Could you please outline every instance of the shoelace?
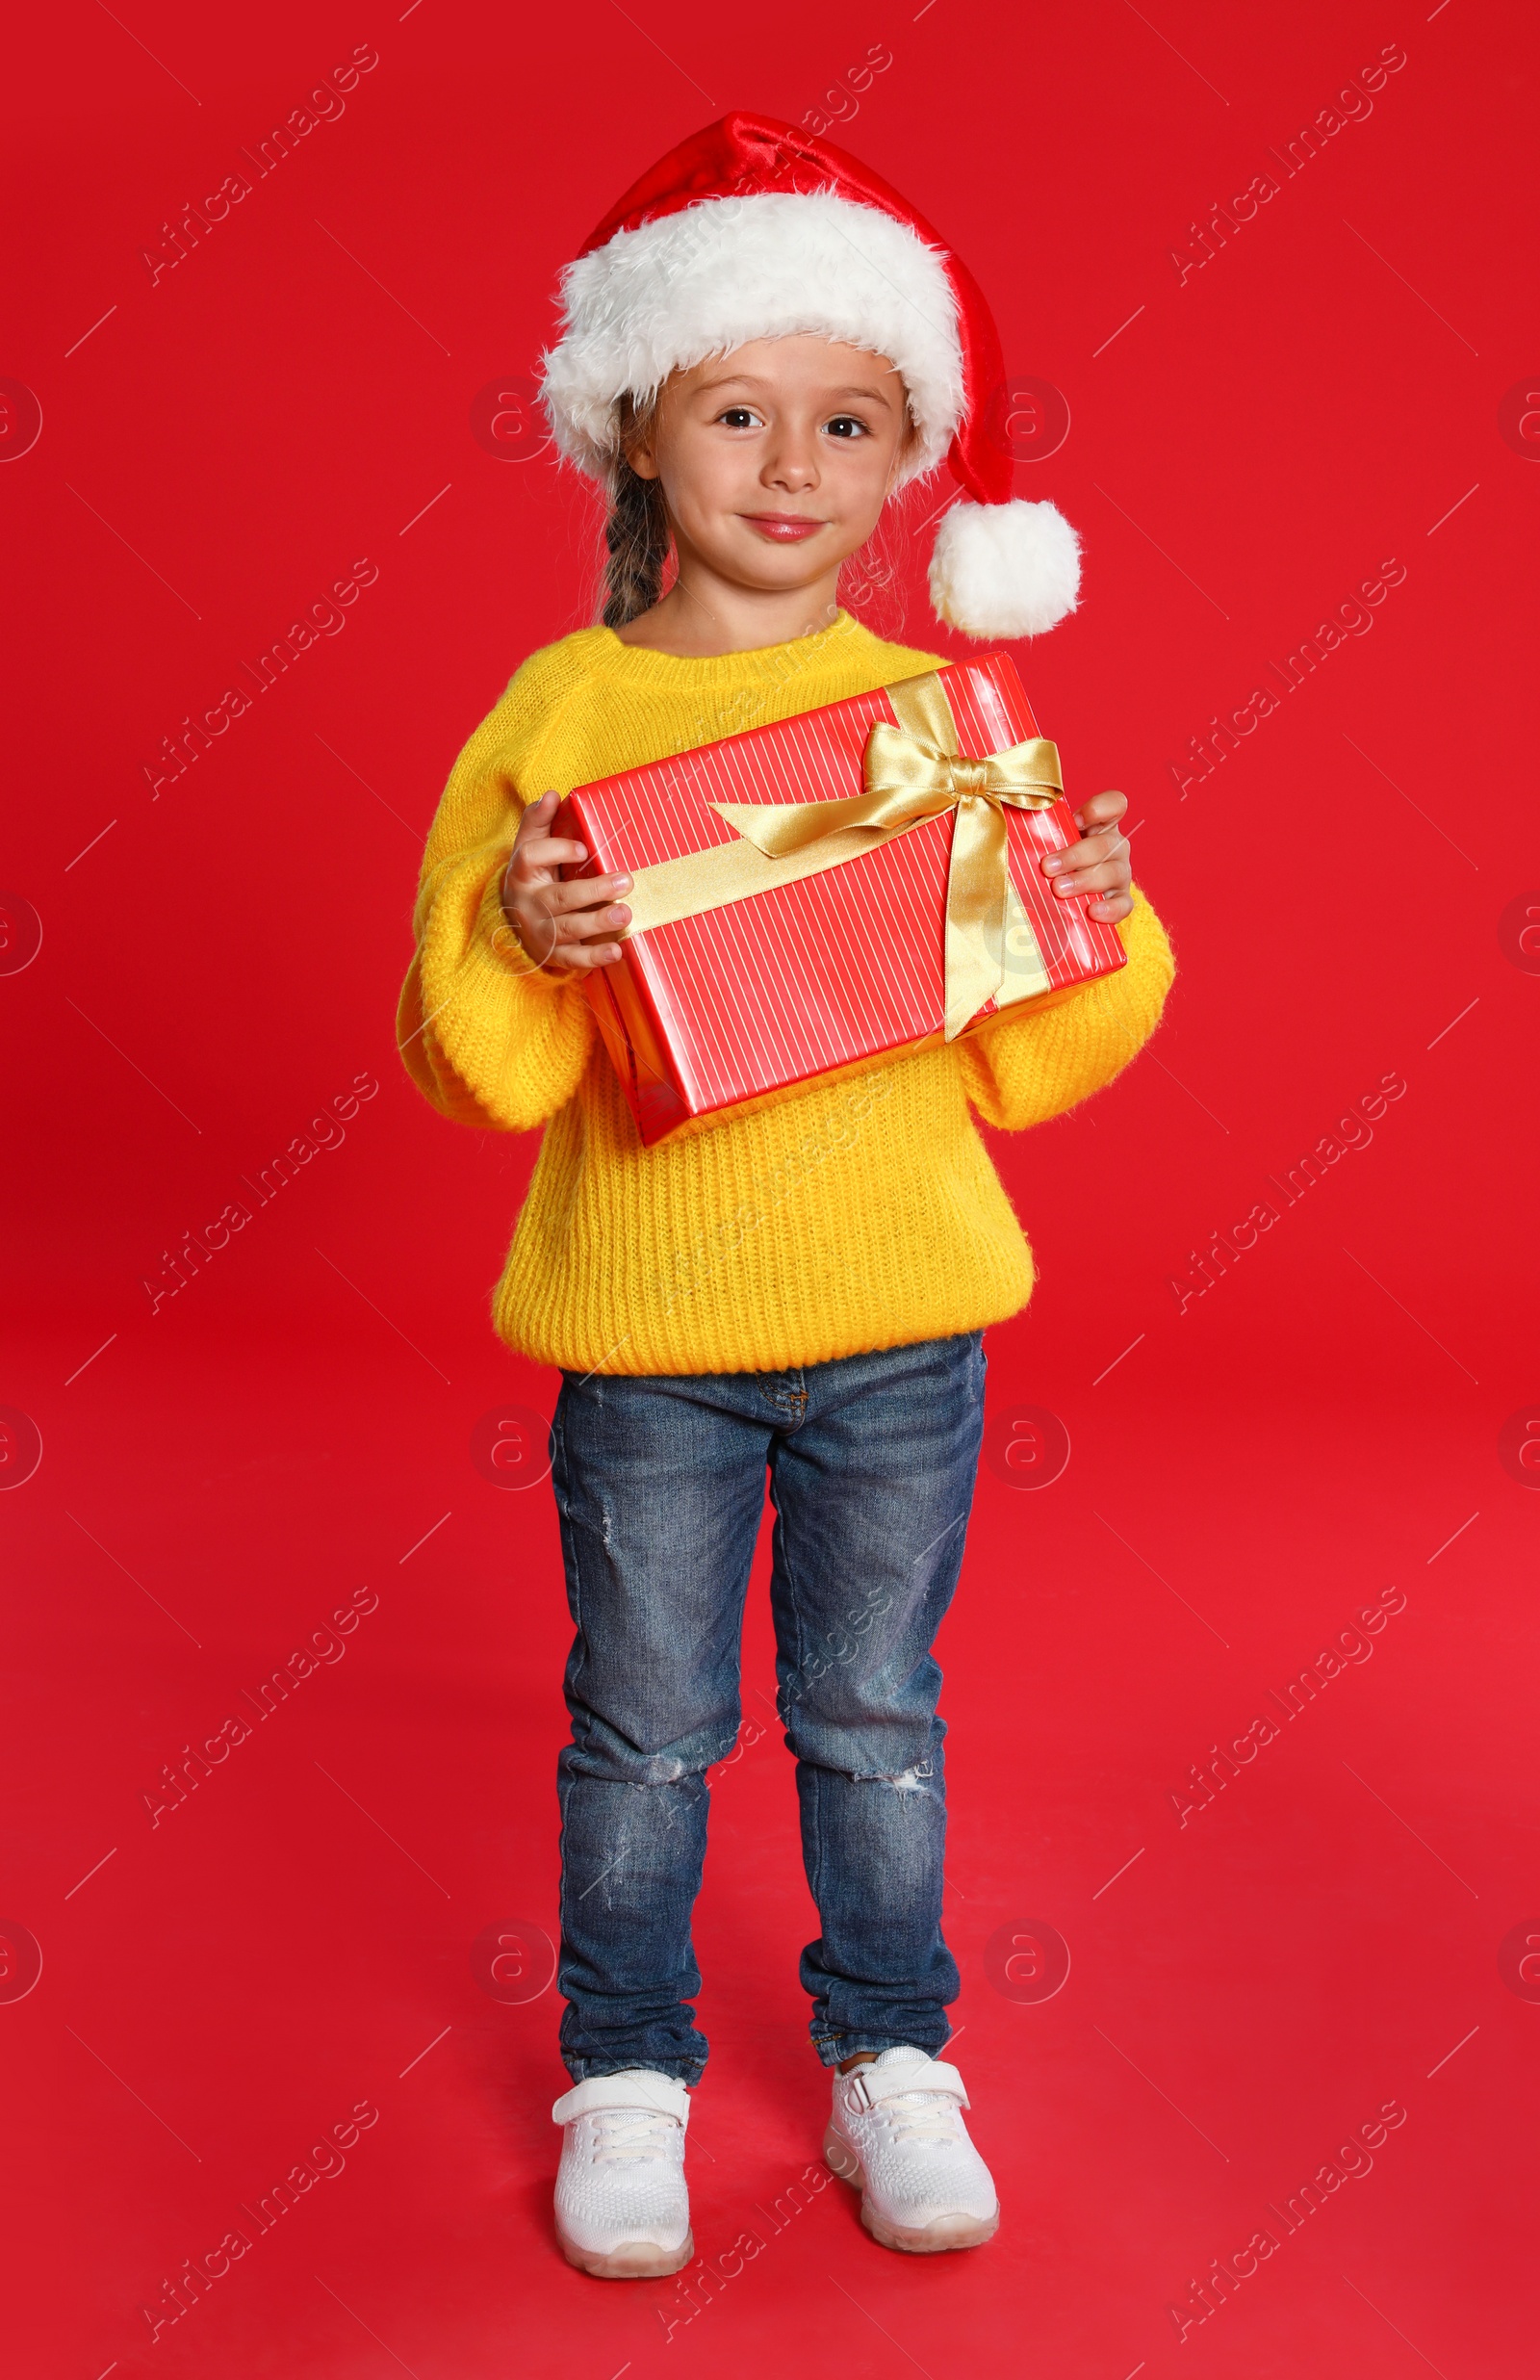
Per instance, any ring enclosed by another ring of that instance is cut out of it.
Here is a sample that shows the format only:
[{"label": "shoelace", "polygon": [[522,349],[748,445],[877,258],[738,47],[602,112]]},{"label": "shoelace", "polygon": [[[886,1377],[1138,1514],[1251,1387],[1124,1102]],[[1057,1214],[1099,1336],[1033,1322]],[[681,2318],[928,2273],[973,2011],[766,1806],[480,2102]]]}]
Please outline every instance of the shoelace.
[{"label": "shoelace", "polygon": [[592,2159],[596,2164],[656,2159],[662,2155],[669,2131],[678,2129],[677,2119],[657,2110],[639,2108],[596,2110],[592,2118],[600,2136]]},{"label": "shoelace", "polygon": [[948,2094],[916,2091],[881,2103],[892,2137],[899,2141],[921,2139],[951,2142],[957,2139],[957,2104]]}]

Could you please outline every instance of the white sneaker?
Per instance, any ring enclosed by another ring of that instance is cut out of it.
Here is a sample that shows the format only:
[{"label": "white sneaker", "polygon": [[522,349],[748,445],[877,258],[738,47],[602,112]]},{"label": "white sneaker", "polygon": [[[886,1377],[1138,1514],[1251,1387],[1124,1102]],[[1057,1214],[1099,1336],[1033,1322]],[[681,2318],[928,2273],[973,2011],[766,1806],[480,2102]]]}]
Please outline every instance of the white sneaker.
[{"label": "white sneaker", "polygon": [[568,2262],[594,2276],[621,2278],[664,2276],[682,2268],[694,2256],[683,2160],[690,2102],[685,2084],[658,2071],[640,2068],[580,2082],[553,2104],[552,2120],[565,2128],[554,2199],[557,2238]]},{"label": "white sneaker", "polygon": [[999,2224],[999,2206],[989,2170],[968,2136],[960,2109],[969,2104],[959,2070],[908,2045],[884,2050],[875,2060],[834,2075],[833,2114],[825,2136],[824,2157],[836,2175],[862,2189],[861,2221],[878,2241],[890,2248],[922,2253],[978,2246],[991,2238]]}]

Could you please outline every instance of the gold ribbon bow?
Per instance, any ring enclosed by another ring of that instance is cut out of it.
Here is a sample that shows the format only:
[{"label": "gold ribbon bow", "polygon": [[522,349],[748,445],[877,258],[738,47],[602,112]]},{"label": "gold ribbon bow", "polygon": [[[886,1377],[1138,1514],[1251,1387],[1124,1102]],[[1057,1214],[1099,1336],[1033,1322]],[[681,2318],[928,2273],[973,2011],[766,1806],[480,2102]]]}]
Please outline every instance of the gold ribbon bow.
[{"label": "gold ribbon bow", "polygon": [[847,829],[874,830],[885,839],[950,811],[956,812],[947,888],[945,956],[945,1040],[952,1041],[1005,983],[1006,933],[1034,955],[1038,946],[1010,878],[1008,837],[1002,805],[1030,810],[1047,807],[1063,793],[1057,749],[1048,739],[1031,738],[975,761],[960,755],[955,722],[939,680],[934,673],[886,689],[902,724],[875,723],[863,754],[864,794],[846,800],[780,806],[710,804],[743,837],[771,858],[786,858]]},{"label": "gold ribbon bow", "polygon": [[[1062,793],[1057,749],[1048,739],[1031,738],[976,761],[961,756],[955,721],[939,675],[931,673],[885,688],[899,724],[876,723],[869,732],[863,760],[864,793],[848,799],[786,805],[709,803],[741,840],[635,870],[629,934],[730,904],[843,864],[949,811],[955,814],[948,879],[945,942],[945,1039],[950,1043],[992,996],[1002,1004],[1048,990],[1049,982],[1029,918],[1010,877],[1005,805],[1027,810],[1046,808]],[[1007,981],[1006,953],[1014,961]]]}]

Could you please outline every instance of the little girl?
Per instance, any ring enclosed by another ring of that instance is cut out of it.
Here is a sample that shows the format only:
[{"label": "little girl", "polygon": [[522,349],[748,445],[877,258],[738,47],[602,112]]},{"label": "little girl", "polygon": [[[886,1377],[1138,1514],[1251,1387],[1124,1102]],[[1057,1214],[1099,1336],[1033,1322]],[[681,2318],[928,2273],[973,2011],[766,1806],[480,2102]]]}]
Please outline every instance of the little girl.
[{"label": "little girl", "polygon": [[693,2256],[683,2161],[690,2100],[708,2049],[694,2022],[691,1915],[703,1869],[710,1770],[737,1738],[741,1615],[769,1471],[780,1713],[797,1768],[804,1860],[821,1928],[801,1958],[816,2054],[834,2077],[826,2159],[860,2190],[865,2226],[886,2247],[926,2252],[983,2244],[999,2223],[995,2186],[964,2126],[962,2076],[941,2057],[960,1977],[940,1928],[944,1812],[940,1672],[930,1649],[959,1576],[982,1428],[985,1328],[1020,1310],[1033,1285],[1030,1252],[972,1120],[1019,1130],[1064,1111],[1113,1077],[1154,1029],[1173,970],[1162,926],[1131,886],[1120,794],[1099,793],[1079,809],[1080,844],[1042,862],[1058,892],[1120,926],[1128,966],[1046,1009],[1009,1008],[956,1040],[909,1049],[642,1145],[584,993],[585,978],[619,960],[629,877],[561,878],[585,849],[551,831],[564,790],[938,667],[937,656],[879,641],[836,604],[837,581],[899,484],[948,458],[968,498],[942,521],[930,579],[937,608],[957,629],[997,640],[1042,632],[1075,606],[1079,548],[1053,506],[1011,502],[1011,461],[985,436],[984,407],[1004,377],[989,312],[964,267],[895,193],[843,153],[769,119],[737,114],[683,143],[629,191],[564,276],[564,332],[546,365],[545,399],[561,451],[608,487],[608,596],[603,620],[528,659],[455,764],[427,844],[398,1036],[412,1076],[445,1115],[496,1130],[547,1128],[494,1308],[508,1345],[563,1372],[551,1442],[574,1641],[564,1681],[572,1739],[560,1755],[562,2057],[575,2084],[558,2102],[557,2237],[570,2263],[603,2277],[670,2274]]}]

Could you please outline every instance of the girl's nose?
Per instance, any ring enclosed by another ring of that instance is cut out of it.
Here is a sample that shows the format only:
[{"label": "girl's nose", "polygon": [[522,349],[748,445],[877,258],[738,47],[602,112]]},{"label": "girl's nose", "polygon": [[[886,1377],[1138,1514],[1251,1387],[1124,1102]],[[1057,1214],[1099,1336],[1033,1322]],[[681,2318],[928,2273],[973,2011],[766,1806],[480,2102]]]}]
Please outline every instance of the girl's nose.
[{"label": "girl's nose", "polygon": [[818,484],[816,451],[813,445],[789,435],[779,443],[764,464],[760,476],[764,484],[792,491],[808,489]]}]

